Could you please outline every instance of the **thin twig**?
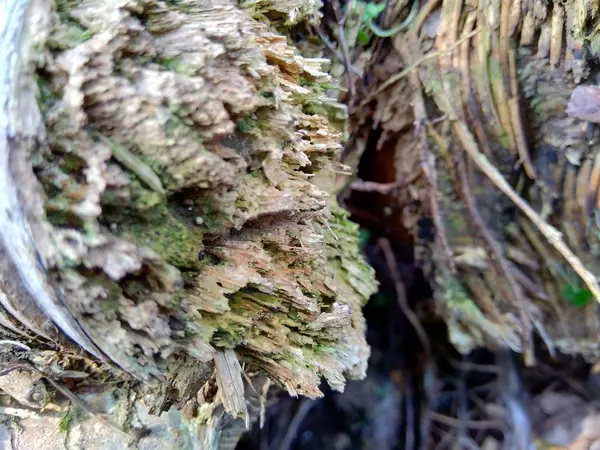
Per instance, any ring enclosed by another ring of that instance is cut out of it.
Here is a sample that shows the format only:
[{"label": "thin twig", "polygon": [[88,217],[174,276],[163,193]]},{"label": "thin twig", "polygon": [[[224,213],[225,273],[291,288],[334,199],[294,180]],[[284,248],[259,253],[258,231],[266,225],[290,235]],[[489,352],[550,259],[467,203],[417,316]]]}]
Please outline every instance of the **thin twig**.
[{"label": "thin twig", "polygon": [[451,360],[450,363],[452,366],[463,371],[468,372],[468,371],[486,373],[490,373],[498,375],[500,373],[500,369],[495,365],[478,364],[464,361],[459,361]]},{"label": "thin twig", "polygon": [[24,344],[17,341],[11,340],[0,340],[0,345],[11,345],[18,348],[26,351],[31,352],[31,348]]},{"label": "thin twig", "polygon": [[[509,424],[509,430],[513,432],[512,443],[509,447],[517,450],[528,450],[533,447],[532,440],[533,435],[530,415],[525,404],[524,391],[518,371],[517,367],[510,351],[506,349],[500,349],[496,356],[499,367],[502,371],[500,378],[501,394],[502,400],[506,407],[506,418]],[[509,444],[511,440],[506,436],[506,440]]]},{"label": "thin twig", "polygon": [[113,423],[99,414],[92,411],[90,407],[83,401],[67,388],[67,387],[56,382],[48,376],[45,376],[45,379],[58,391],[62,394],[70,401],[81,408],[93,418],[99,421],[121,434],[128,438],[132,437],[129,434]]},{"label": "thin twig", "polygon": [[478,149],[476,142],[464,123],[460,122],[454,122],[453,127],[457,136],[461,137],[461,141],[464,145],[464,149],[483,173],[525,214],[553,247],[558,251],[585,283],[587,287],[600,304],[600,286],[597,281],[595,275],[587,269],[581,261],[570,249],[564,242],[561,233],[542,219],[540,215],[522,198],[518,195],[498,170]]},{"label": "thin twig", "polygon": [[397,262],[390,244],[388,238],[379,238],[379,245],[382,250],[394,284],[397,299],[401,310],[405,315],[413,327],[422,345],[427,357],[431,354],[431,346],[426,333],[420,323],[419,319],[409,306],[406,295],[403,282],[397,266]]},{"label": "thin twig", "polygon": [[451,432],[447,432],[441,429],[439,430],[440,434],[444,434],[444,435],[440,441],[436,444],[435,449],[436,450],[443,450],[449,446],[449,444],[457,442],[456,441],[456,437],[454,429],[453,428]]},{"label": "thin twig", "polygon": [[58,383],[48,376],[42,371],[35,366],[25,363],[16,363],[16,364],[3,368],[0,372],[0,377],[16,370],[24,370],[37,373],[43,376],[45,380],[68,399],[72,403],[80,407],[85,412],[89,414],[93,418],[99,421],[120,433],[130,438],[131,436],[119,427],[100,415],[92,411],[88,405],[65,386]]},{"label": "thin twig", "polygon": [[520,108],[516,55],[516,51],[512,49],[508,51],[510,87],[511,92],[509,100],[509,110],[515,138],[516,145],[520,160],[528,177],[532,179],[536,179],[536,170],[531,160],[521,116]]},{"label": "thin twig", "polygon": [[309,412],[318,402],[314,400],[303,399],[301,402],[292,420],[289,425],[283,438],[280,445],[278,446],[278,450],[289,450],[293,442],[297,435],[299,428]]},{"label": "thin twig", "polygon": [[349,187],[353,190],[363,192],[376,192],[385,195],[390,193],[397,189],[405,187],[413,183],[422,175],[421,171],[415,172],[406,179],[400,179],[391,183],[381,183],[357,179],[353,180]]},{"label": "thin twig", "polygon": [[411,32],[416,36],[426,19],[433,11],[436,7],[440,0],[428,0],[426,4],[421,8],[416,18]]},{"label": "thin twig", "polygon": [[366,181],[358,179],[356,179],[350,184],[349,188],[355,191],[366,192],[375,192],[380,194],[385,195],[389,194],[398,188],[401,185],[397,182],[387,183],[382,183],[370,181]]},{"label": "thin twig", "polygon": [[[445,265],[453,274],[456,270],[453,252],[449,244],[439,202],[438,193],[437,173],[435,166],[435,155],[430,151],[425,127],[429,122],[421,85],[418,73],[413,72],[409,74],[409,80],[414,92],[412,102],[415,127],[415,134],[419,140],[419,147],[421,162],[421,167],[428,183],[428,195],[431,217],[435,226],[436,236],[436,240],[440,245],[444,259]],[[408,62],[412,56],[406,47],[400,49],[402,57]],[[412,47],[416,48],[416,44],[412,44]]]},{"label": "thin twig", "polygon": [[[506,279],[509,290],[508,295],[514,304],[518,308],[523,326],[523,338],[526,358],[531,362],[533,358],[533,345],[531,321],[525,304],[521,287],[516,281],[503,254],[502,249],[489,230],[478,211],[475,200],[470,190],[468,179],[462,152],[452,151],[453,147],[447,146],[434,128],[430,126],[430,132],[437,142],[438,146],[447,159],[452,177],[457,182],[462,199],[474,227],[485,246],[490,259],[497,273]],[[438,94],[443,97],[450,110],[446,111],[451,120],[456,117],[452,106],[455,102],[450,99],[451,95],[448,88]],[[451,42],[443,51],[447,52],[462,41],[466,41],[477,32],[468,33],[457,41]],[[457,136],[462,143],[462,136]],[[455,120],[452,123],[462,123]],[[457,21],[458,16],[454,15]]]},{"label": "thin twig", "polygon": [[338,42],[341,47],[349,83],[349,97],[348,104],[352,105],[355,96],[354,73],[352,69],[352,64],[347,43],[345,39],[345,30],[344,26],[346,18],[340,12],[339,0],[335,0],[332,5],[337,22],[337,34]]},{"label": "thin twig", "polygon": [[0,415],[6,415],[21,418],[39,418],[39,415],[34,411],[28,409],[20,408],[8,407],[0,406]]},{"label": "thin twig", "polygon": [[269,389],[271,385],[271,380],[267,377],[262,389],[260,397],[260,418],[259,423],[261,430],[265,426],[265,422],[266,402],[268,394]]},{"label": "thin twig", "polygon": [[131,152],[126,148],[118,143],[111,140],[100,133],[95,133],[99,140],[110,148],[113,156],[116,160],[132,172],[149,187],[160,194],[165,194],[166,192],[162,184],[161,180],[151,167],[145,163],[138,157]]},{"label": "thin twig", "polygon": [[464,204],[469,214],[472,223],[477,233],[482,240],[491,261],[498,274],[504,277],[508,285],[512,303],[518,308],[523,328],[523,338],[526,358],[530,358],[530,363],[533,356],[533,340],[531,335],[532,327],[524,296],[521,287],[515,279],[506,259],[503,254],[502,249],[486,225],[479,212],[469,186],[463,157],[462,153],[455,156],[457,179]]},{"label": "thin twig", "polygon": [[459,436],[458,441],[460,446],[462,446],[458,448],[461,448],[469,450],[479,450],[480,448],[472,439],[465,435],[466,436]]},{"label": "thin twig", "polygon": [[420,422],[420,439],[419,450],[426,450],[430,449],[430,442],[433,431],[432,428],[431,411],[433,410],[434,406],[439,400],[439,393],[440,389],[436,386],[437,382],[437,373],[436,364],[432,358],[426,362],[426,364],[423,375],[423,387],[424,395],[426,400],[425,404],[425,410],[422,414]]},{"label": "thin twig", "polygon": [[410,11],[407,17],[399,25],[393,26],[389,29],[384,29],[380,27],[376,24],[371,19],[366,22],[366,24],[375,35],[381,38],[387,38],[392,37],[404,30],[408,28],[408,27],[416,17],[419,10],[419,0],[413,0],[412,6]]},{"label": "thin twig", "polygon": [[404,401],[405,405],[406,415],[405,440],[405,444],[404,448],[409,450],[414,448],[414,425],[415,419],[414,402],[412,386],[412,376],[410,372],[408,372],[407,377],[407,387]]},{"label": "thin twig", "polygon": [[467,389],[465,377],[463,373],[457,381],[457,399],[458,403],[457,410],[457,417],[460,421],[460,425],[458,431],[458,441],[461,442],[467,437],[467,430],[464,424],[468,411],[468,404]]},{"label": "thin twig", "polygon": [[480,429],[484,429],[486,430],[491,429],[504,430],[504,423],[499,420],[462,420],[458,419],[442,414],[432,411],[431,414],[432,419],[440,423],[456,428],[463,426],[469,429],[475,430]]},{"label": "thin twig", "polygon": [[[319,38],[325,45],[331,53],[333,53],[340,62],[345,63],[344,57],[328,38],[323,31],[319,28],[315,26],[315,31],[319,37]],[[359,72],[352,66],[351,68],[354,74],[359,75]]]},{"label": "thin twig", "polygon": [[466,35],[444,50],[436,52],[430,52],[410,65],[406,68],[392,76],[380,85],[378,89],[373,93],[365,98],[360,104],[359,106],[364,106],[386,89],[407,75],[413,70],[428,60],[452,51],[464,41],[478,34],[482,30],[474,30],[474,31]]}]

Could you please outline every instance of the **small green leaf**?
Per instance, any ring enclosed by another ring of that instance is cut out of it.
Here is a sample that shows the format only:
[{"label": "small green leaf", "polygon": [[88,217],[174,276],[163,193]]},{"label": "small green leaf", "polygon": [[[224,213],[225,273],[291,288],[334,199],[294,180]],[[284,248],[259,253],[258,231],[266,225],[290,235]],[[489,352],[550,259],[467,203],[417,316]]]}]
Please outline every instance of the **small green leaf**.
[{"label": "small green leaf", "polygon": [[589,290],[584,288],[580,288],[574,285],[570,284],[565,286],[562,291],[562,295],[564,299],[577,308],[581,308],[587,305],[592,298],[592,294]]},{"label": "small green leaf", "polygon": [[573,301],[573,305],[579,308],[586,306],[590,301],[592,298],[592,293],[587,289],[579,289],[576,293]]},{"label": "small green leaf", "polygon": [[68,434],[70,424],[72,417],[69,409],[60,420],[58,424],[59,428],[59,431],[64,434]]},{"label": "small green leaf", "polygon": [[360,30],[358,33],[357,38],[361,45],[366,46],[370,41],[370,37],[368,33],[364,30]]},{"label": "small green leaf", "polygon": [[572,284],[568,284],[563,287],[562,294],[563,298],[571,303],[572,303],[576,293],[576,288]]},{"label": "small green leaf", "polygon": [[385,4],[379,4],[371,2],[368,2],[365,7],[363,14],[363,22],[367,22],[372,20],[378,17],[382,13],[385,8]]}]

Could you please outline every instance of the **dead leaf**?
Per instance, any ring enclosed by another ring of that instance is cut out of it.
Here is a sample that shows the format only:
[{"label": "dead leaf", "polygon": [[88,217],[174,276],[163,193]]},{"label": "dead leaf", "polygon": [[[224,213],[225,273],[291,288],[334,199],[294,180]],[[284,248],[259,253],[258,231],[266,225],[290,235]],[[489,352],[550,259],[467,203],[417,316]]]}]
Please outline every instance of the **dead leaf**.
[{"label": "dead leaf", "polygon": [[574,90],[569,101],[567,108],[567,112],[570,116],[596,123],[600,123],[600,88],[593,86],[577,86]]}]

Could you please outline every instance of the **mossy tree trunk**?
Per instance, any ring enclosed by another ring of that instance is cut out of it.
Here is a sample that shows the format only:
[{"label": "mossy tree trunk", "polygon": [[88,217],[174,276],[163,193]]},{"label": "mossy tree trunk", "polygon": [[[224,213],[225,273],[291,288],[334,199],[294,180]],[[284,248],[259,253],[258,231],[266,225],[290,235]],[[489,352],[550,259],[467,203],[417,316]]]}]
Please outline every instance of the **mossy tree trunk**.
[{"label": "mossy tree trunk", "polygon": [[322,68],[323,60],[302,58],[282,34],[288,26],[317,15],[314,2],[268,2],[121,0],[9,0],[0,7],[0,299],[0,386],[8,395],[1,410],[18,418],[19,426],[1,429],[16,448],[184,448],[216,448],[223,429],[232,435],[221,444],[235,443],[235,418],[244,423],[259,414],[270,380],[294,395],[319,396],[321,378],[340,391],[347,378],[361,378],[365,373],[368,355],[361,306],[375,288],[372,272],[357,253],[357,230],[331,196],[341,135],[332,125],[344,118],[344,109],[324,94],[332,82]]}]

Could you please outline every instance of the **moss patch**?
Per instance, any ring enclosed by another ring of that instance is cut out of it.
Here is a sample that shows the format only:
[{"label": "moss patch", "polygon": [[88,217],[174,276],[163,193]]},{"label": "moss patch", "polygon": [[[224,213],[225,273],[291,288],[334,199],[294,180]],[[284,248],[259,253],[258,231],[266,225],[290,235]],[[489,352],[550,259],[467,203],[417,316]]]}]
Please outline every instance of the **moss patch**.
[{"label": "moss patch", "polygon": [[198,229],[193,230],[173,217],[170,213],[146,223],[137,222],[131,223],[122,223],[121,229],[124,236],[133,240],[136,244],[150,247],[160,255],[165,261],[181,270],[196,270],[200,267],[199,252],[203,249],[202,232]]}]

